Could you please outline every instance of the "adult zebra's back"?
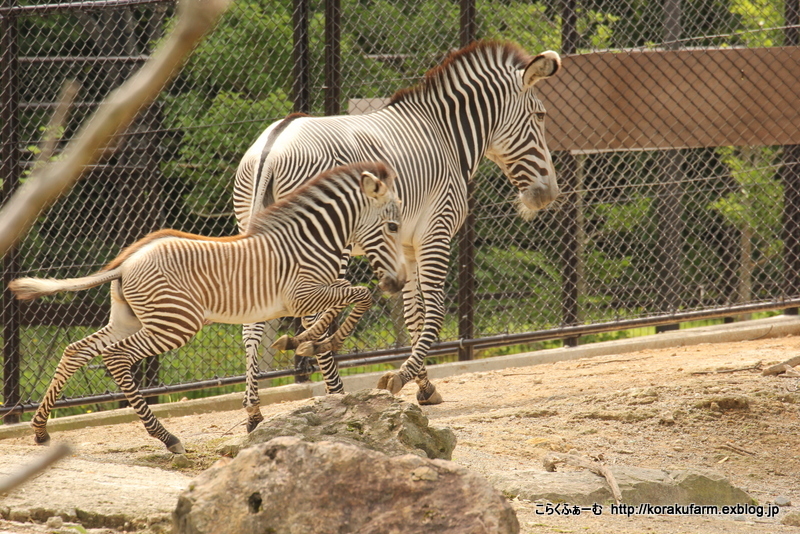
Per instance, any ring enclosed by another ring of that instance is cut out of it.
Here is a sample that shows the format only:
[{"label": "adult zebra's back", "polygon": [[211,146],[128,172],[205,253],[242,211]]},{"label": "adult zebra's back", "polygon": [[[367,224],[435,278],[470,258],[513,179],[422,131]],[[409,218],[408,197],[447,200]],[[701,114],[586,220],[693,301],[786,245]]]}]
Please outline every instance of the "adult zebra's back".
[{"label": "adult zebra's back", "polygon": [[[420,84],[396,93],[387,107],[375,113],[360,116],[312,117],[292,115],[271,125],[247,151],[237,172],[233,204],[241,230],[247,230],[253,212],[284,196],[319,171],[348,162],[380,160],[396,168],[398,194],[402,201],[402,240],[409,278],[403,290],[406,323],[412,335],[412,354],[397,372],[386,373],[378,385],[395,393],[414,377],[419,385],[418,399],[421,404],[442,402],[425,370],[424,359],[441,328],[444,311],[444,284],[450,252],[450,242],[467,215],[467,185],[484,155],[495,162],[518,190],[520,214],[528,217],[554,200],[559,192],[550,155],[544,136],[545,107],[533,92],[533,84],[556,73],[561,65],[558,54],[549,50],[533,58],[516,45],[499,42],[478,42],[452,54],[441,65],[431,70]],[[255,372],[256,353],[262,330],[256,325],[245,325],[244,336],[249,368]],[[332,359],[319,361],[330,393],[342,389]]]}]

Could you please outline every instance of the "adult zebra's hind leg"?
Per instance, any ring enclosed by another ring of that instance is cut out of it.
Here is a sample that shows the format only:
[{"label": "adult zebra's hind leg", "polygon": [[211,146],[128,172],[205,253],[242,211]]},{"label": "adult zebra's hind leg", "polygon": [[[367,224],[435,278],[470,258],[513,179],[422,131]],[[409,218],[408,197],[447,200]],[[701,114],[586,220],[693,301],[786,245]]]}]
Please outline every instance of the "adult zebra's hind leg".
[{"label": "adult zebra's hind leg", "polygon": [[252,432],[264,418],[260,409],[260,398],[258,392],[258,382],[256,377],[259,371],[259,348],[266,324],[265,322],[260,322],[243,325],[243,338],[246,354],[246,389],[243,401],[243,405],[247,413],[248,417],[246,428],[248,433]]}]

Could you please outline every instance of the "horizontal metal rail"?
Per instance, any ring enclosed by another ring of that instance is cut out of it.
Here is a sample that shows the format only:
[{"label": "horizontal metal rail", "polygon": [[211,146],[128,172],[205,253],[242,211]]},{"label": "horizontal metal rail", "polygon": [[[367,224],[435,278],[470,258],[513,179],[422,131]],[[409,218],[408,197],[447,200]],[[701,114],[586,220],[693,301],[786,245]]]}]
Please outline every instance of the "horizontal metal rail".
[{"label": "horizontal metal rail", "polygon": [[[430,358],[458,353],[460,347],[471,346],[479,350],[540,341],[561,339],[585,335],[693,321],[715,319],[757,312],[781,310],[800,307],[800,297],[785,300],[741,305],[735,305],[705,310],[681,312],[671,314],[593,324],[568,326],[524,333],[503,335],[439,343],[434,345],[428,354]],[[388,363],[404,360],[412,350],[409,346],[391,349],[365,352],[357,352],[335,356],[340,368],[347,368]],[[245,383],[245,375],[237,375],[182,384],[145,388],[140,391],[144,397],[172,394]],[[55,408],[63,408],[125,400],[123,393],[107,393],[99,395],[60,400],[55,403]],[[19,414],[36,410],[38,402],[7,407],[0,407],[0,417],[9,414]],[[263,372],[256,377],[261,380],[292,376],[297,373],[295,369]]]},{"label": "horizontal metal rail", "polygon": [[19,57],[18,60],[21,64],[35,64],[58,63],[141,63],[147,61],[150,56],[146,55],[139,55],[137,56],[27,56]]},{"label": "horizontal metal rail", "polygon": [[0,7],[0,16],[37,14],[58,11],[63,11],[86,10],[132,6],[167,3],[174,3],[175,0],[101,0],[99,1],[75,2],[70,2],[55,4],[31,5],[19,5],[8,7]]}]

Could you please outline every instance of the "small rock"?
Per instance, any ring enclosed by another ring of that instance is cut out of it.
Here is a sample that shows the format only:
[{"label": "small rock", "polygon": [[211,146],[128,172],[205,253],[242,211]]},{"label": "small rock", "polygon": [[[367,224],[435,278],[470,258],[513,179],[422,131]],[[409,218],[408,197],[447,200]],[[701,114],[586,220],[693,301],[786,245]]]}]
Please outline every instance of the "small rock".
[{"label": "small rock", "polygon": [[742,522],[746,521],[746,517],[743,515],[736,515],[732,517],[733,522],[734,521],[737,521]]},{"label": "small rock", "polygon": [[178,469],[191,467],[194,463],[184,454],[177,454],[173,456],[171,466]]},{"label": "small rock", "polygon": [[417,480],[433,481],[437,480],[439,477],[437,472],[433,469],[427,466],[423,466],[415,469],[411,472],[412,480],[419,481]]},{"label": "small rock", "polygon": [[781,521],[781,525],[800,527],[800,512],[790,512],[783,517]]},{"label": "small rock", "polygon": [[714,412],[721,412],[721,409],[718,403],[714,401],[713,400],[710,404],[709,409]]},{"label": "small rock", "polygon": [[8,520],[16,522],[29,522],[31,519],[29,511],[25,510],[10,510],[8,516]]},{"label": "small rock", "polygon": [[788,497],[784,496],[779,496],[774,499],[773,503],[778,506],[782,507],[791,506],[791,501]]},{"label": "small rock", "polygon": [[666,414],[662,415],[658,422],[661,425],[667,426],[671,426],[675,424],[675,419],[673,415],[671,414]]},{"label": "small rock", "polygon": [[241,449],[243,445],[244,438],[240,437],[236,437],[229,440],[219,445],[216,449],[216,453],[221,456],[233,458],[238,454]]},{"label": "small rock", "polygon": [[410,453],[429,458],[451,459],[456,442],[455,434],[448,428],[437,428],[429,425],[429,421],[419,406],[404,401],[383,390],[371,389],[340,395],[328,395],[314,399],[307,404],[290,412],[276,415],[267,420],[241,441],[242,448],[269,441],[275,437],[290,436],[300,437],[308,442],[333,441],[348,443],[361,446],[393,456],[398,456]]},{"label": "small rock", "polygon": [[47,519],[46,524],[47,528],[57,530],[62,527],[64,523],[62,518],[58,516],[53,516]]}]

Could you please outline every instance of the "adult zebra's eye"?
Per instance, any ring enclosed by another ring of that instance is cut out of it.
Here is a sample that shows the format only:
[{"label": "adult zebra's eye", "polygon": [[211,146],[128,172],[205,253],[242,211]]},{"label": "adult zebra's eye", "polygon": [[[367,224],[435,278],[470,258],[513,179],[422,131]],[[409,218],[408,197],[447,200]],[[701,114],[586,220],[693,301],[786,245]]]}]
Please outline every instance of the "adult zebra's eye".
[{"label": "adult zebra's eye", "polygon": [[387,226],[388,231],[393,233],[397,232],[399,228],[397,223],[395,222],[389,222],[388,221]]},{"label": "adult zebra's eye", "polygon": [[546,113],[544,112],[536,112],[535,115],[536,119],[538,122],[542,122],[544,121],[546,117]]}]

